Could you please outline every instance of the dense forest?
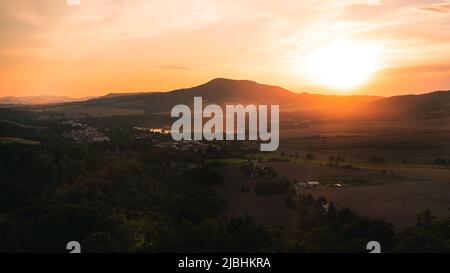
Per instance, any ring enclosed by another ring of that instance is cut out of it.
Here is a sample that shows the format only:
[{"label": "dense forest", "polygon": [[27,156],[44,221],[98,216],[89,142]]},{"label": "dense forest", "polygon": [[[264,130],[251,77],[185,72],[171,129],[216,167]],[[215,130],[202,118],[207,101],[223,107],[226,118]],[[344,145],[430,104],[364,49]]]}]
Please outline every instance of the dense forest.
[{"label": "dense forest", "polygon": [[[339,209],[332,204],[324,211],[325,199],[295,194],[289,186],[289,182],[270,169],[263,172],[272,181],[257,185],[261,195],[268,192],[285,193],[288,205],[298,213],[298,226],[296,230],[270,227],[258,224],[250,217],[230,218],[225,215],[227,204],[217,192],[216,187],[225,182],[217,168],[219,164],[205,160],[224,156],[216,152],[183,151],[158,147],[146,141],[138,141],[130,136],[130,131],[122,128],[109,128],[110,143],[76,143],[60,136],[65,129],[57,117],[39,123],[32,114],[1,109],[0,118],[30,124],[37,127],[24,127],[9,123],[1,123],[0,137],[13,136],[41,141],[39,145],[26,145],[18,143],[0,143],[0,252],[66,252],[67,241],[78,240],[83,247],[83,252],[366,252],[365,246],[368,241],[376,240],[382,243],[384,252],[450,252],[450,219],[436,219],[428,210],[418,216],[417,224],[399,233],[391,224],[381,220],[362,217],[347,209]],[[174,168],[170,162],[196,163],[195,168]],[[249,173],[244,164],[242,170],[244,174]],[[91,121],[100,127],[101,121]]]}]

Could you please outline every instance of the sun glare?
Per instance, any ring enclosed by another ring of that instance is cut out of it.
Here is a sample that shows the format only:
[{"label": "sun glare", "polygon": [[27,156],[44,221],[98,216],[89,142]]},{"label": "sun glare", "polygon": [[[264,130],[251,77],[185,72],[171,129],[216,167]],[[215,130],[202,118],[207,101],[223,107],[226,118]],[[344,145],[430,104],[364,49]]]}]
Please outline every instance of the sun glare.
[{"label": "sun glare", "polygon": [[379,69],[379,61],[381,54],[381,50],[380,46],[362,43],[346,41],[337,41],[329,44],[317,49],[314,49],[307,53],[306,60],[302,60],[302,70],[317,84],[341,90],[350,90],[359,86],[368,81],[375,71]]}]

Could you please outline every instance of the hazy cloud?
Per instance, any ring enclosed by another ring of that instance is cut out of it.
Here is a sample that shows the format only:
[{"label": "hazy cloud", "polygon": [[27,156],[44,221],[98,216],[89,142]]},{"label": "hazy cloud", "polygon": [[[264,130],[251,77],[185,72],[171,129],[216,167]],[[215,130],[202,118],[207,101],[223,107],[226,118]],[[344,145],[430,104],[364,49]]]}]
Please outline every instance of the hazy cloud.
[{"label": "hazy cloud", "polygon": [[435,73],[450,73],[450,65],[434,64],[430,65],[423,65],[413,66],[397,67],[384,69],[384,70],[379,73],[386,74],[392,74],[396,75],[405,74],[414,74]]},{"label": "hazy cloud", "polygon": [[450,3],[437,3],[439,4],[434,4],[426,6],[421,7],[421,11],[422,10],[439,13],[450,13]]}]

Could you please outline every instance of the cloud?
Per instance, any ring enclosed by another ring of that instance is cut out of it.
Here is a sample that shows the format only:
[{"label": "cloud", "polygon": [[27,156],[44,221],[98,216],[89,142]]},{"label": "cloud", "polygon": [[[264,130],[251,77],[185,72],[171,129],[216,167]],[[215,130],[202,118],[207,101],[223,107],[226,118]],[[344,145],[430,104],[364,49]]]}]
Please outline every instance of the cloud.
[{"label": "cloud", "polygon": [[397,67],[387,68],[380,72],[381,74],[394,75],[405,75],[414,74],[435,73],[450,73],[450,65],[442,64],[432,64],[428,65],[421,65],[411,66]]},{"label": "cloud", "polygon": [[434,4],[426,6],[420,8],[421,10],[433,12],[447,14],[445,13],[450,13],[450,3],[441,3],[437,4]]},{"label": "cloud", "polygon": [[343,7],[337,19],[344,20],[348,20],[361,22],[362,21],[373,21],[377,20],[381,18],[382,19],[391,14],[397,10],[392,6],[384,5],[371,5],[359,3],[360,4],[353,4]]}]

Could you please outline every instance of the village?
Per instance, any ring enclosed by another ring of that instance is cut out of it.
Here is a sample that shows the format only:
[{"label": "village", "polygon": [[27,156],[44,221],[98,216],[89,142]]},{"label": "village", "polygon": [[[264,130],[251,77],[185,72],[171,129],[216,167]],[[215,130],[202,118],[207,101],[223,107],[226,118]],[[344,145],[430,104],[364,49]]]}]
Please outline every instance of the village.
[{"label": "village", "polygon": [[85,124],[84,124],[77,120],[71,120],[62,122],[62,124],[67,126],[70,128],[68,132],[64,132],[63,136],[67,138],[71,139],[77,143],[95,143],[110,142],[110,138],[96,128],[91,127]]}]

